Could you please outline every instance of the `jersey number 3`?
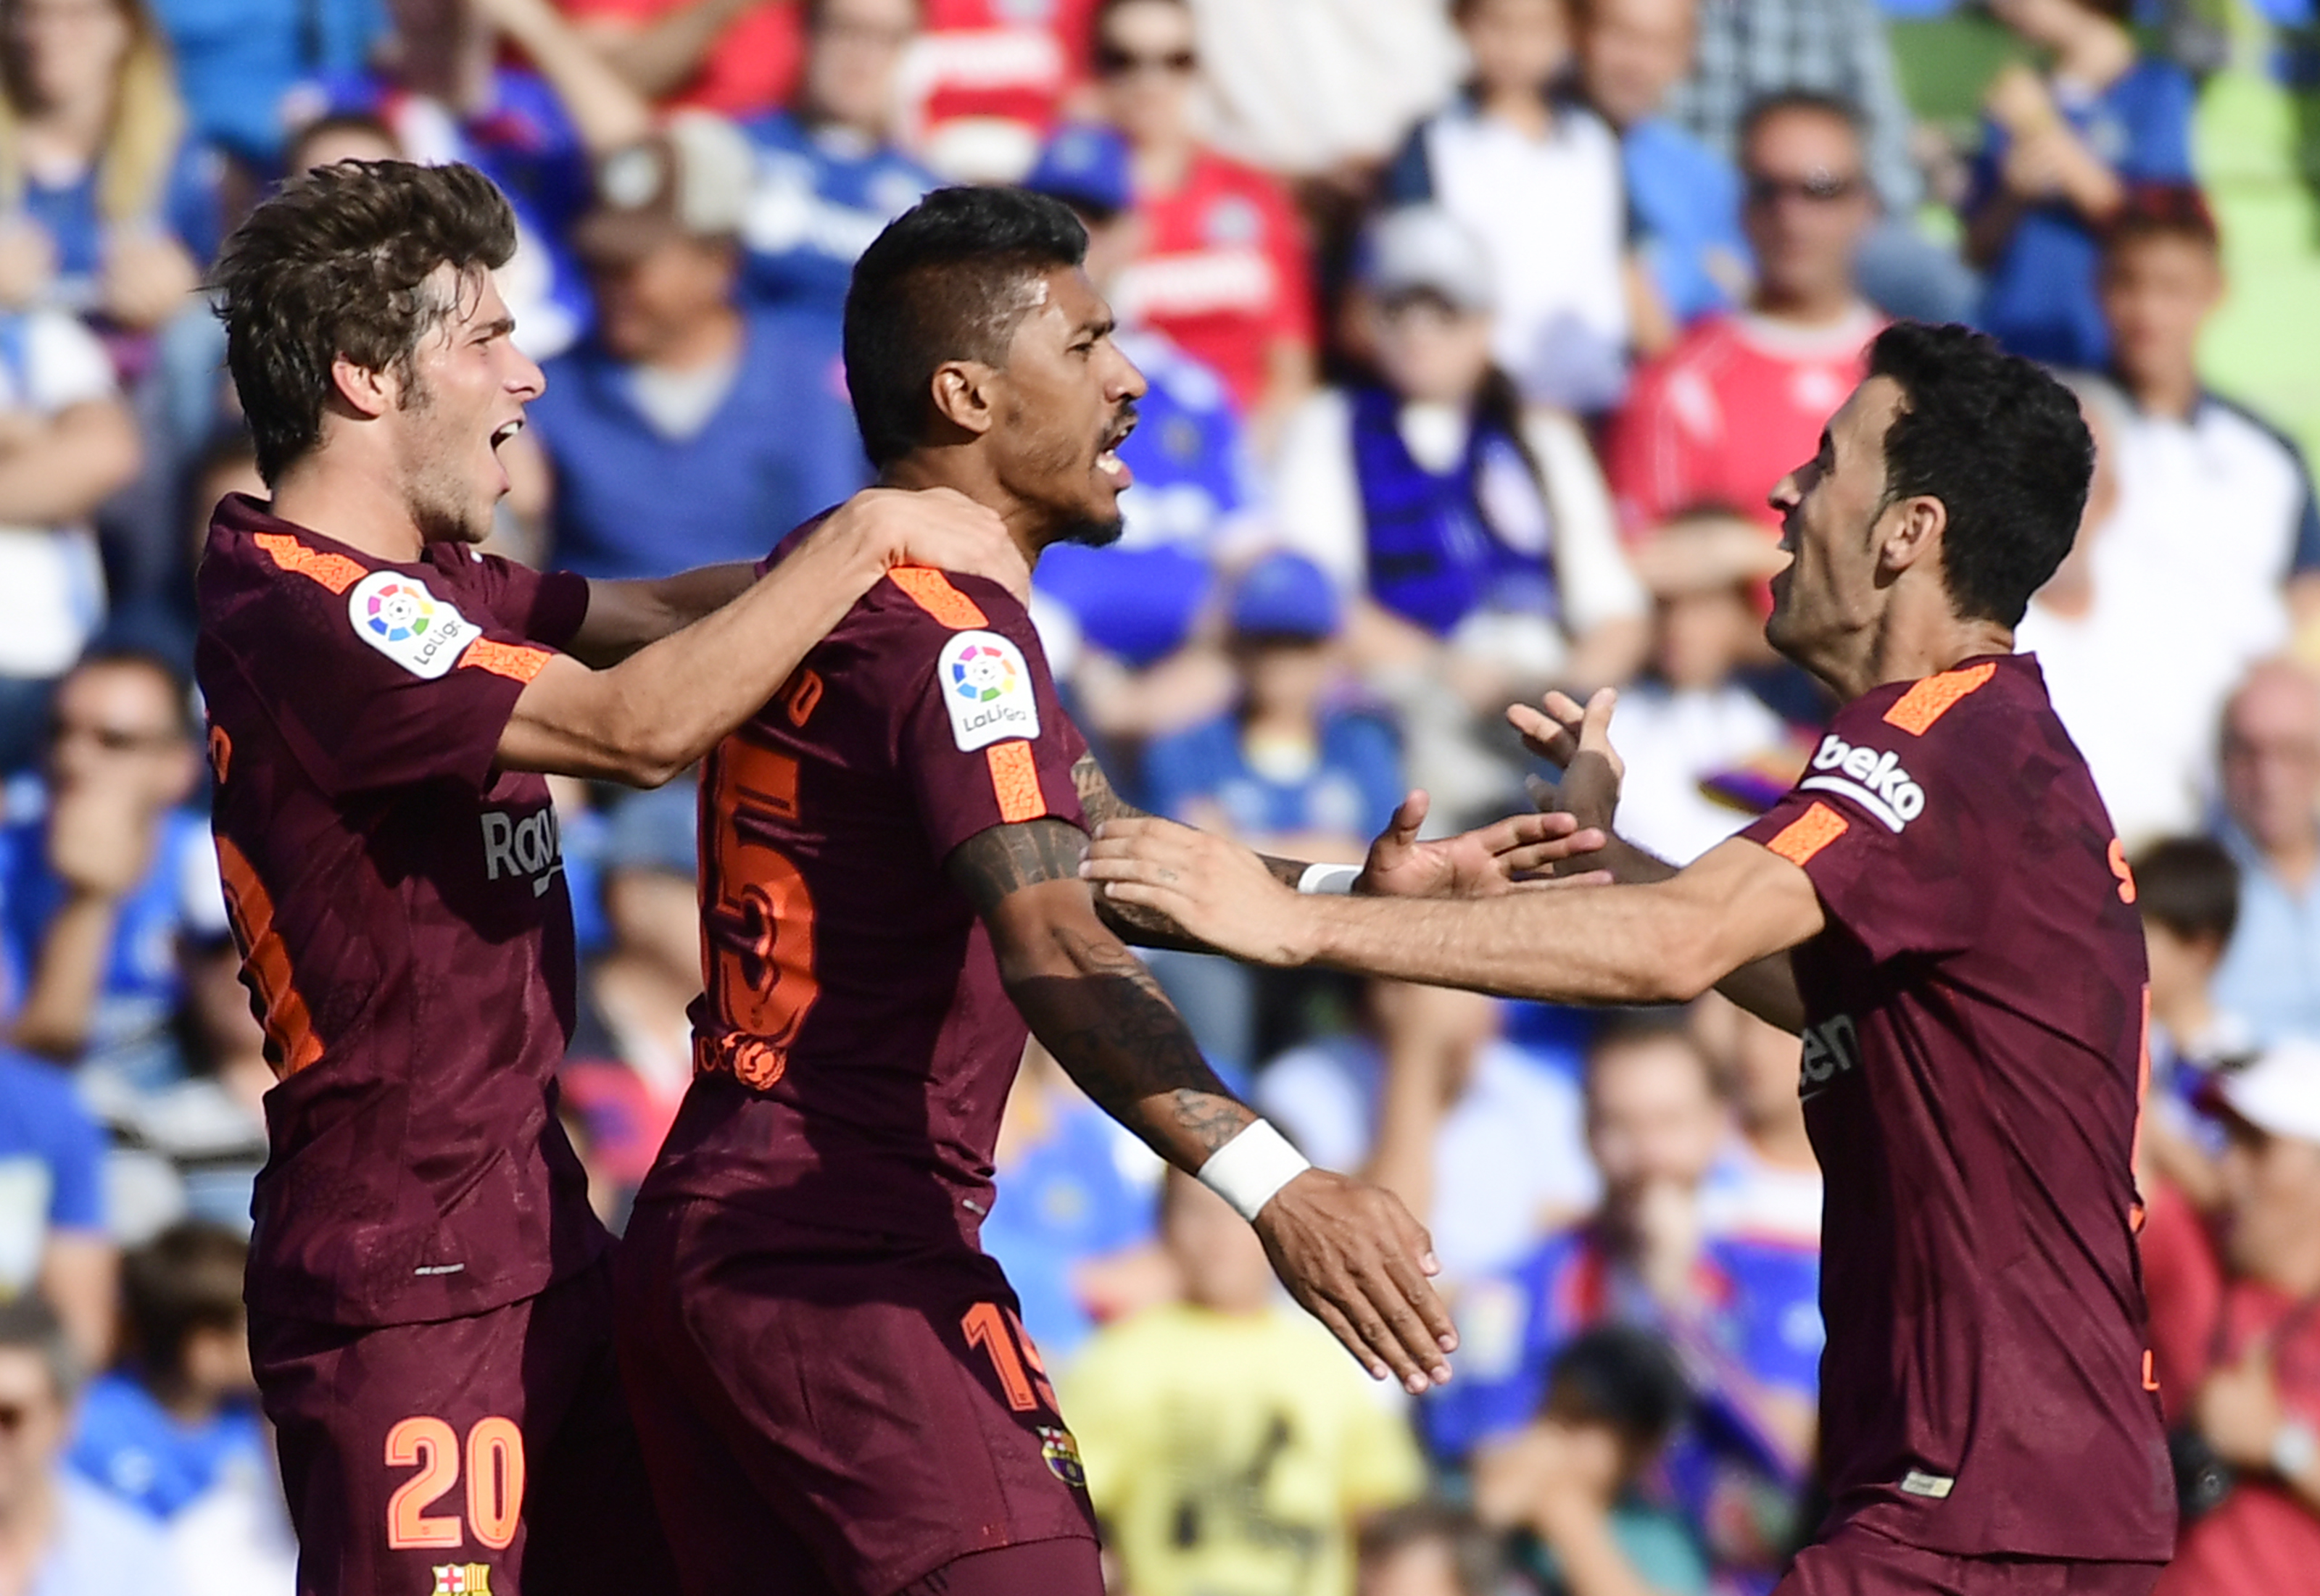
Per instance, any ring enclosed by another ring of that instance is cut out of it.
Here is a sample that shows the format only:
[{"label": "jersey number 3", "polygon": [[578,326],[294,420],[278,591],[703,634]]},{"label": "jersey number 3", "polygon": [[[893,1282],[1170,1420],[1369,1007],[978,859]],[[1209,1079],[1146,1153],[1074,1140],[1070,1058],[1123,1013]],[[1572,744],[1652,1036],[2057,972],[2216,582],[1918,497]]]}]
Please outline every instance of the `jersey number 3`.
[{"label": "jersey number 3", "polygon": [[787,1052],[820,992],[814,967],[814,905],[805,882],[791,859],[754,834],[774,822],[796,819],[797,762],[735,735],[715,751],[705,776],[712,825],[703,908],[710,924],[708,995],[712,1012],[729,1034],[732,1069],[744,1084],[761,1090],[777,1082],[786,1067]]}]

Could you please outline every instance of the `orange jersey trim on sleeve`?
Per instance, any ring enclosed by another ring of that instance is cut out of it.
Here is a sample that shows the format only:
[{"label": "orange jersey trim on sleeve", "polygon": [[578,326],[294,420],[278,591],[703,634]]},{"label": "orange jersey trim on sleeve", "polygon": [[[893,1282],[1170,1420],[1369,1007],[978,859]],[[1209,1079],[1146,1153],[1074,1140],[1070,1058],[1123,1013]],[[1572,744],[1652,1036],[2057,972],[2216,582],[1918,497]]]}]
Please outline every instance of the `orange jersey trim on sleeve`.
[{"label": "orange jersey trim on sleeve", "polygon": [[530,646],[503,644],[488,638],[478,638],[467,645],[459,661],[459,669],[482,669],[527,685],[539,674],[551,656],[549,651]]},{"label": "orange jersey trim on sleeve", "polygon": [[313,550],[295,538],[284,534],[256,533],[252,540],[281,570],[310,578],[334,594],[342,594],[367,573],[362,565],[342,555]]},{"label": "orange jersey trim on sleeve", "polygon": [[923,610],[953,631],[988,627],[988,617],[972,599],[956,588],[943,573],[929,567],[904,565],[892,568],[886,575]]},{"label": "orange jersey trim on sleeve", "polygon": [[1772,838],[1767,845],[1771,852],[1802,868],[1824,848],[1843,835],[1850,828],[1847,820],[1822,803],[1815,802],[1808,809]]},{"label": "orange jersey trim on sleeve", "polygon": [[985,753],[1002,822],[1012,824],[1043,817],[1050,812],[1039,779],[1030,744],[1020,739],[992,745]]},{"label": "orange jersey trim on sleeve", "polygon": [[1964,669],[1945,672],[1919,681],[1890,708],[1883,717],[1885,723],[1921,736],[1956,703],[1982,687],[1994,676],[1998,666],[1990,661]]},{"label": "orange jersey trim on sleeve", "polygon": [[285,946],[272,924],[276,908],[253,867],[235,844],[221,835],[215,842],[230,917],[243,947],[243,970],[257,996],[261,1024],[270,1044],[269,1058],[278,1078],[285,1078],[321,1059],[324,1046],[313,1029],[305,1001],[295,987]]}]

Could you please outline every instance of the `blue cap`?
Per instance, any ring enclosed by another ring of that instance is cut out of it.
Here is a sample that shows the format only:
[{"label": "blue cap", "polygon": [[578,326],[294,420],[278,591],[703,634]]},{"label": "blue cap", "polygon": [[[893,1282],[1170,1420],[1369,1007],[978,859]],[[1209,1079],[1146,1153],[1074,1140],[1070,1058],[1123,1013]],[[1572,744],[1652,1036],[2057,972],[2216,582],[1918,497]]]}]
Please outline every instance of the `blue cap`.
[{"label": "blue cap", "polygon": [[1132,203],[1129,148],[1115,130],[1100,124],[1078,123],[1063,128],[1049,140],[1020,186],[1083,209],[1111,214],[1128,209]]},{"label": "blue cap", "polygon": [[1264,557],[1245,573],[1234,590],[1230,611],[1231,627],[1243,636],[1291,636],[1319,640],[1336,636],[1342,618],[1339,597],[1329,577],[1311,560],[1292,553],[1276,553]]}]

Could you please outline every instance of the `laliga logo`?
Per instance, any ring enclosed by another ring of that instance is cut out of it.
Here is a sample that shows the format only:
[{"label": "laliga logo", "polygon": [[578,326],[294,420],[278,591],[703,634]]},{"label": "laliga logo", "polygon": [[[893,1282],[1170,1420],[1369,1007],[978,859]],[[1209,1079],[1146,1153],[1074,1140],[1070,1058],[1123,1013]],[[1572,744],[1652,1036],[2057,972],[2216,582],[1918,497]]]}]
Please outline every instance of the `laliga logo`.
[{"label": "laliga logo", "polygon": [[434,623],[434,607],[429,595],[418,588],[389,581],[375,589],[367,599],[367,626],[377,636],[392,644],[423,636]]},{"label": "laliga logo", "polygon": [[969,645],[950,664],[955,693],[970,702],[989,703],[1013,690],[1017,678],[1013,666],[999,650],[988,645]]},{"label": "laliga logo", "polygon": [[1815,773],[1799,783],[1799,790],[1826,790],[1849,798],[1897,834],[1925,809],[1925,790],[1899,762],[1896,754],[1850,744],[1834,733],[1825,737],[1810,762]]}]

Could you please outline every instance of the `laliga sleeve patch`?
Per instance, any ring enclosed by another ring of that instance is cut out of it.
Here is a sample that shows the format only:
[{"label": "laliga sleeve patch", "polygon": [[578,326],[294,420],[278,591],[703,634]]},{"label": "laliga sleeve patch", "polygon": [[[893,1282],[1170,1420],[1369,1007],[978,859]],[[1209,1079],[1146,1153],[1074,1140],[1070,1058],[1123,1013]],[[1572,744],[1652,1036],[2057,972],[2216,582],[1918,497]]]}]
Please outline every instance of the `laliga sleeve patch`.
[{"label": "laliga sleeve patch", "polygon": [[974,752],[1009,738],[1036,739],[1039,733],[1038,709],[1029,668],[1020,649],[1005,636],[991,631],[978,630],[959,633],[946,641],[939,658],[937,679],[950,718],[956,747],[963,752]]},{"label": "laliga sleeve patch", "polygon": [[401,667],[421,679],[433,680],[442,677],[483,634],[446,600],[435,597],[422,581],[398,572],[384,571],[370,573],[354,587],[349,597],[349,614],[356,636]]}]

